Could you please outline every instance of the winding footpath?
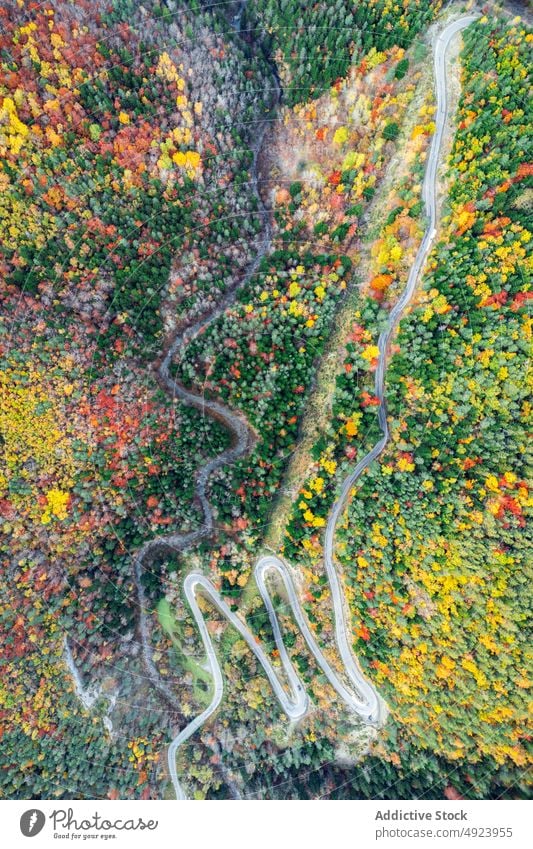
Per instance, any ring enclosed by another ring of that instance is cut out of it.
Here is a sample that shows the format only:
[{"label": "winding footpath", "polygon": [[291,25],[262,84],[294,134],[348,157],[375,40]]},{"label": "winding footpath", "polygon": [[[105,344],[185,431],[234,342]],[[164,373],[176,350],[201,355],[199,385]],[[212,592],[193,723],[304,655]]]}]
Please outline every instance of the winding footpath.
[{"label": "winding footpath", "polygon": [[[213,694],[209,706],[176,735],[168,749],[168,766],[176,798],[187,798],[177,776],[176,754],[185,741],[204,725],[220,705],[224,690],[222,672],[206,622],[198,603],[199,595],[209,600],[239,633],[263,668],[282,709],[291,720],[299,720],[310,708],[309,698],[289,658],[266,581],[268,574],[276,573],[283,582],[295,620],[317,664],[348,709],[370,725],[381,726],[386,718],[386,708],[373,686],[364,678],[352,650],[351,630],[345,611],[345,602],[334,560],[334,543],[336,526],[344,510],[352,488],[359,477],[382,452],[389,440],[384,383],[388,346],[400,319],[411,299],[436,234],[437,214],[437,172],[448,111],[445,59],[449,43],[458,32],[473,22],[477,16],[465,16],[445,27],[434,43],[434,63],[437,104],[436,127],[428,156],[422,191],[428,223],[402,295],[391,311],[387,324],[378,339],[379,359],[375,375],[375,394],[380,400],[378,416],[382,437],[344,480],[327,522],[324,541],[324,562],[331,591],[337,647],[344,667],[342,677],[333,669],[314,638],[300,604],[297,591],[288,567],[278,556],[262,556],[254,567],[254,576],[270,620],[284,676],[283,682],[279,676],[280,667],[275,667],[244,622],[232,611],[212,583],[202,573],[192,572],[184,580],[184,593],[199,630],[213,682]],[[160,377],[169,394],[222,422],[232,434],[234,444],[198,470],[195,482],[195,493],[203,514],[203,524],[197,529],[185,534],[174,533],[156,537],[141,547],[134,561],[134,578],[139,606],[139,631],[144,663],[153,684],[170,703],[178,707],[176,697],[169,685],[161,679],[153,660],[149,628],[149,607],[142,583],[144,566],[157,553],[182,552],[205,538],[213,535],[215,530],[213,511],[206,494],[207,483],[212,473],[247,453],[252,443],[252,432],[245,419],[217,401],[210,401],[188,390],[170,376],[172,359],[231,305],[238,289],[252,278],[271,246],[272,230],[270,215],[261,198],[258,186],[258,160],[269,121],[265,120],[260,126],[254,143],[251,182],[262,221],[262,234],[256,254],[245,274],[211,314],[178,335],[168,350],[159,368]],[[275,94],[272,110],[281,98],[279,84],[273,72]]]}]

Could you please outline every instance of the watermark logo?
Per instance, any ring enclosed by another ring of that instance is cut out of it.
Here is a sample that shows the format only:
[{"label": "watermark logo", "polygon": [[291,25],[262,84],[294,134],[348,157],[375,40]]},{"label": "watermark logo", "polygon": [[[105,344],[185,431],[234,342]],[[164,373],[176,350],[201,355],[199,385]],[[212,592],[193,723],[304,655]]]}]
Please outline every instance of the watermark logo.
[{"label": "watermark logo", "polygon": [[[54,833],[54,837],[70,839],[99,839],[106,840],[119,837],[122,832],[143,831],[154,831],[158,828],[159,822],[153,819],[145,820],[140,816],[108,818],[96,811],[88,815],[82,816],[75,815],[73,808],[63,809],[55,809],[47,817],[40,809],[32,808],[24,812],[20,818],[20,830],[25,837],[34,837],[42,831],[47,819]],[[117,808],[113,807],[114,813]]]},{"label": "watermark logo", "polygon": [[33,837],[40,833],[45,824],[46,818],[43,812],[37,809],[30,809],[22,814],[20,821],[20,829],[23,835],[27,837]]}]

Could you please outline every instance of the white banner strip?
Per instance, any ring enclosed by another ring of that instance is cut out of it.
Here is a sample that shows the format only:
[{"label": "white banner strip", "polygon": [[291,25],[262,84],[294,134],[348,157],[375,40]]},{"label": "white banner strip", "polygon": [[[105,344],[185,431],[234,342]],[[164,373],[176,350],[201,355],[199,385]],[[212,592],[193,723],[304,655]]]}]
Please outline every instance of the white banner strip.
[{"label": "white banner strip", "polygon": [[209,802],[143,801],[4,801],[0,803],[2,826],[0,845],[7,849],[30,846],[34,849],[74,845],[111,846],[123,849],[142,847],[186,847],[190,849],[284,849],[291,846],[300,849],[329,849],[334,845],[343,849],[430,849],[445,849],[449,847],[515,847],[519,849],[531,845],[531,802],[515,801],[338,801]]}]

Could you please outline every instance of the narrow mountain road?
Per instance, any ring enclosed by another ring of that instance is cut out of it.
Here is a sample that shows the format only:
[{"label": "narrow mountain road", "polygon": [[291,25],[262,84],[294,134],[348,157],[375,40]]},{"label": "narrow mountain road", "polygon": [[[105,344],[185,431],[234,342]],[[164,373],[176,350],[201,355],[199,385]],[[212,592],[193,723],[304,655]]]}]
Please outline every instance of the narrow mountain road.
[{"label": "narrow mountain road", "polygon": [[[377,415],[383,436],[344,480],[339,495],[330,512],[324,539],[324,562],[331,590],[337,647],[344,666],[342,679],[329,663],[312,635],[288,567],[281,559],[275,556],[262,556],[254,568],[254,576],[269,616],[282,667],[290,693],[286,690],[269,658],[245,624],[230,608],[211,582],[203,574],[192,572],[184,581],[184,593],[200,633],[213,679],[213,695],[209,706],[177,734],[168,749],[168,766],[176,797],[181,800],[186,797],[177,775],[176,754],[182,744],[206,723],[221,703],[224,691],[222,673],[204,616],[198,604],[198,595],[207,598],[239,633],[262,666],[282,708],[289,718],[295,720],[305,715],[309,707],[309,698],[291,663],[283,641],[279,624],[266,583],[266,574],[276,572],[283,582],[295,620],[316,662],[346,706],[366,723],[378,726],[385,720],[386,709],[375,689],[364,677],[353,654],[351,629],[345,614],[345,602],[334,560],[334,543],[336,526],[345,508],[351,489],[364,470],[382,453],[389,439],[384,385],[388,347],[400,319],[411,299],[436,234],[437,213],[436,180],[445,125],[448,118],[447,86],[445,62],[448,45],[455,35],[478,17],[470,15],[450,23],[434,41],[435,84],[437,101],[436,128],[427,160],[422,192],[428,223],[402,295],[391,311],[388,321],[378,340],[379,358],[375,376],[375,394],[381,400]],[[176,697],[167,683],[162,680],[153,661],[148,622],[148,606],[142,582],[143,568],[155,553],[182,551],[214,533],[214,517],[206,492],[209,477],[216,470],[246,453],[251,445],[251,430],[243,418],[217,401],[209,401],[185,388],[169,374],[173,357],[223,312],[235,297],[235,288],[211,314],[178,336],[168,351],[160,367],[160,376],[169,393],[201,411],[222,421],[233,435],[233,445],[201,468],[197,473],[195,492],[203,513],[203,523],[200,528],[187,534],[170,534],[154,538],[140,549],[134,561],[134,577],[140,610],[139,629],[145,666],[155,686],[172,704],[177,704]],[[262,236],[256,254],[239,285],[243,285],[255,274],[262,258],[270,249],[273,232],[269,214],[258,191],[257,162],[267,128],[266,119],[258,131],[253,149],[252,186],[258,200],[263,224]],[[279,99],[279,86],[274,74],[275,83],[275,106]]]}]

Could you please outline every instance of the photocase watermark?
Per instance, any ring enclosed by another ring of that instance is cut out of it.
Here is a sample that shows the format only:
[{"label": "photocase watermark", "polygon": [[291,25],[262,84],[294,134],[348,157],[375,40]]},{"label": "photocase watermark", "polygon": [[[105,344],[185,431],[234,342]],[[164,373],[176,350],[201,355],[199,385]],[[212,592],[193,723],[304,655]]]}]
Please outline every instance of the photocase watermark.
[{"label": "photocase watermark", "polygon": [[20,819],[20,830],[25,837],[32,837],[38,835],[45,826],[47,819],[53,831],[53,838],[77,840],[96,839],[100,838],[105,840],[114,839],[123,832],[146,831],[154,831],[158,828],[159,822],[153,819],[145,820],[140,816],[128,818],[124,817],[113,819],[103,816],[97,812],[88,816],[79,817],[74,814],[74,808],[56,809],[46,816],[40,809],[30,809],[24,812]]},{"label": "photocase watermark", "polygon": [[27,837],[33,837],[39,834],[44,826],[46,821],[45,813],[37,809],[31,809],[24,812],[20,818],[20,829],[23,835]]}]

